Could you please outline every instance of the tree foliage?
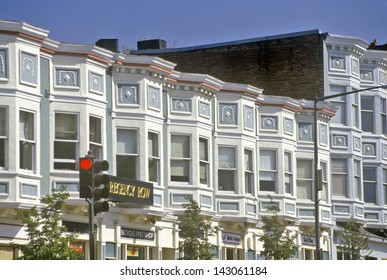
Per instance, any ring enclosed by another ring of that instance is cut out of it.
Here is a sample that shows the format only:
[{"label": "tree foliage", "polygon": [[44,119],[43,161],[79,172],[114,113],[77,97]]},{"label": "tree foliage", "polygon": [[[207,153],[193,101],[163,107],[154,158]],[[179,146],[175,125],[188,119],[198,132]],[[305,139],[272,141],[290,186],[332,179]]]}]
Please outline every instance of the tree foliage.
[{"label": "tree foliage", "polygon": [[202,216],[200,212],[200,208],[197,202],[193,199],[189,198],[187,203],[183,205],[185,209],[184,214],[180,218],[180,235],[184,240],[180,249],[184,252],[184,257],[181,259],[190,260],[208,260],[213,258],[212,245],[209,241],[209,237],[214,235],[216,228],[211,226],[211,222],[207,220]]},{"label": "tree foliage", "polygon": [[341,236],[340,249],[346,259],[354,260],[358,260],[364,257],[369,255],[372,251],[369,249],[368,244],[369,238],[362,226],[362,225],[358,223],[355,219],[351,218],[347,223]]},{"label": "tree foliage", "polygon": [[274,204],[267,209],[270,215],[266,215],[262,216],[263,228],[264,233],[259,240],[263,242],[263,246],[264,250],[262,253],[266,259],[283,260],[291,259],[294,255],[298,247],[295,242],[296,235],[290,235],[290,233],[287,229],[287,227],[280,219],[278,215],[280,209]]},{"label": "tree foliage", "polygon": [[26,244],[13,244],[21,250],[22,255],[19,259],[28,260],[57,260],[80,259],[83,253],[73,249],[69,246],[71,242],[75,240],[76,236],[75,233],[65,233],[66,229],[65,227],[60,225],[60,211],[65,200],[69,195],[62,186],[62,189],[52,191],[52,193],[40,199],[44,206],[38,208],[36,205],[30,210],[22,213],[21,218],[22,222],[26,225],[29,242]]}]

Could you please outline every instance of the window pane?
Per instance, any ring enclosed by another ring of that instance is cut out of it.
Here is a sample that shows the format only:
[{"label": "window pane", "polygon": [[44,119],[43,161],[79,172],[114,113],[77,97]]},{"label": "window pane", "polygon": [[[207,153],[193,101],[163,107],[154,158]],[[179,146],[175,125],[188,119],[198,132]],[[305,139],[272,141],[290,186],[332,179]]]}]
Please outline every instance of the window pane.
[{"label": "window pane", "polygon": [[23,169],[29,170],[33,170],[33,162],[34,148],[34,144],[32,143],[21,141],[20,142],[20,168]]},{"label": "window pane", "polygon": [[302,199],[307,199],[312,200],[312,181],[298,181],[297,184],[297,198]]},{"label": "window pane", "polygon": [[20,111],[20,117],[19,122],[20,126],[19,127],[19,135],[20,139],[30,140],[34,140],[34,116],[33,114],[28,112]]},{"label": "window pane", "polygon": [[346,175],[332,175],[332,194],[335,196],[347,196],[347,186]]},{"label": "window pane", "polygon": [[208,140],[203,138],[199,138],[199,156],[200,160],[207,161],[208,161]]},{"label": "window pane", "polygon": [[189,182],[189,161],[187,160],[171,160],[171,181],[185,182]]},{"label": "window pane", "polygon": [[116,156],[117,168],[117,176],[132,179],[138,179],[136,178],[136,174],[137,164],[136,163],[137,157],[133,156],[126,156],[118,155]]},{"label": "window pane", "polygon": [[312,162],[308,160],[298,160],[297,163],[297,177],[299,178],[303,178],[312,179]]},{"label": "window pane", "polygon": [[0,136],[6,136],[6,123],[7,125],[6,118],[6,109],[4,108],[0,108]]},{"label": "window pane", "polygon": [[159,147],[158,138],[158,134],[150,132],[148,134],[148,152],[150,156],[157,157],[159,156]]},{"label": "window pane", "polygon": [[361,109],[364,110],[373,110],[374,102],[374,98],[371,96],[362,96],[361,99]]},{"label": "window pane", "polygon": [[137,154],[137,131],[135,130],[126,130],[118,129],[117,132],[117,153],[124,154]]},{"label": "window pane", "polygon": [[200,183],[203,184],[207,184],[208,182],[208,164],[204,162],[201,162],[200,165]]},{"label": "window pane", "polygon": [[235,171],[231,170],[218,170],[218,186],[219,190],[230,191],[234,191],[234,187],[235,183],[234,179],[235,175]]},{"label": "window pane", "polygon": [[6,148],[5,141],[6,143],[5,139],[1,139],[0,137],[0,167],[5,167],[5,159],[6,155],[5,150],[6,152],[5,146]]},{"label": "window pane", "polygon": [[89,141],[92,142],[101,144],[101,119],[99,118],[94,117],[90,116],[89,121],[90,122]]},{"label": "window pane", "polygon": [[261,150],[260,153],[260,169],[263,170],[276,170],[276,151],[274,150]]},{"label": "window pane", "polygon": [[218,150],[218,162],[219,168],[236,168],[235,155],[235,148],[233,147],[219,147]]},{"label": "window pane", "polygon": [[284,155],[285,157],[284,162],[285,160],[285,166],[284,164],[285,170],[285,172],[290,172],[292,171],[291,164],[291,153],[287,153],[287,151]]},{"label": "window pane", "polygon": [[376,187],[375,183],[364,183],[364,201],[367,203],[376,203]]},{"label": "window pane", "polygon": [[176,135],[172,135],[171,138],[171,156],[175,158],[190,158],[190,137],[188,136]]},{"label": "window pane", "polygon": [[249,171],[253,171],[253,162],[252,151],[250,150],[245,150],[245,169]]},{"label": "window pane", "polygon": [[159,161],[158,159],[150,158],[148,159],[149,175],[149,181],[154,182],[158,182],[158,175],[159,165]]},{"label": "window pane", "polygon": [[76,159],[76,143],[72,142],[69,142],[55,141],[54,146],[54,158],[57,159]]},{"label": "window pane", "polygon": [[56,139],[77,140],[77,115],[69,114],[56,113],[55,116],[55,137]]}]

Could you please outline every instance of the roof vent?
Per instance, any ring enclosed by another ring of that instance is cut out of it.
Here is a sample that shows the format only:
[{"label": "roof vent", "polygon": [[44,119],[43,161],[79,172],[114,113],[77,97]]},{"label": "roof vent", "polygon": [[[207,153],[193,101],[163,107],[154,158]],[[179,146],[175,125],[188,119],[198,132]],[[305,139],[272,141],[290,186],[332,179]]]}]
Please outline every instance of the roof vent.
[{"label": "roof vent", "polygon": [[166,49],[167,47],[167,43],[165,40],[159,39],[153,39],[149,40],[145,40],[139,41],[137,43],[137,49],[139,50],[158,49]]}]

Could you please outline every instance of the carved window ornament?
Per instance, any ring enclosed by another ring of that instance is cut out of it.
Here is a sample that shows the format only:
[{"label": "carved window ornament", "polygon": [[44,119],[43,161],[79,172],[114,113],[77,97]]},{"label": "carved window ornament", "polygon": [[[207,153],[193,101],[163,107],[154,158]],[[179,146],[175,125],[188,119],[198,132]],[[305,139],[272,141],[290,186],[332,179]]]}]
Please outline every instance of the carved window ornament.
[{"label": "carved window ornament", "polygon": [[261,116],[261,129],[268,130],[272,130],[276,131],[278,128],[278,123],[277,119],[279,119],[275,116]]},{"label": "carved window ornament", "polygon": [[349,146],[347,144],[347,136],[343,135],[333,135],[333,141],[332,146],[337,147],[345,147]]},{"label": "carved window ornament", "polygon": [[134,104],[136,105],[139,104],[138,99],[139,99],[138,94],[138,85],[136,84],[118,84],[117,87],[118,88],[117,95],[117,99],[119,104],[125,104],[129,105]]},{"label": "carved window ornament", "polygon": [[237,104],[233,104],[221,103],[219,105],[219,115],[220,113],[219,119],[219,123],[223,125],[237,125]]},{"label": "carved window ornament", "polygon": [[294,125],[293,120],[288,118],[284,118],[284,133],[291,135],[293,135],[294,131]]},{"label": "carved window ornament", "polygon": [[330,68],[336,70],[346,70],[345,65],[345,57],[335,56],[331,56],[330,59]]},{"label": "carved window ornament", "polygon": [[210,104],[205,102],[200,101],[199,104],[199,115],[203,117],[208,118],[210,117]]},{"label": "carved window ornament", "polygon": [[244,105],[244,128],[250,130],[254,130],[254,108],[249,106]]},{"label": "carved window ornament", "polygon": [[312,142],[313,140],[313,125],[312,123],[304,122],[300,122],[298,123],[299,133],[299,141],[303,141]]},{"label": "carved window ornament", "polygon": [[351,64],[351,68],[352,74],[356,75],[357,77],[359,74],[359,61],[357,59],[353,58],[352,57]]},{"label": "carved window ornament", "polygon": [[358,137],[354,137],[353,140],[354,144],[353,142],[353,149],[357,151],[361,151],[361,139]]},{"label": "carved window ornament", "polygon": [[376,156],[375,145],[375,143],[363,143],[363,155],[366,156],[374,156],[372,157]]},{"label": "carved window ornament", "polygon": [[373,71],[369,70],[362,70],[360,74],[360,77],[362,81],[373,82],[374,80],[374,78]]},{"label": "carved window ornament", "polygon": [[20,76],[20,80],[22,83],[26,83],[32,85],[36,85],[37,83],[37,56],[32,54],[24,53],[26,52],[21,52],[20,59],[20,67],[21,71]]},{"label": "carved window ornament", "polygon": [[0,79],[7,79],[8,77],[8,65],[7,50],[5,49],[0,49]]},{"label": "carved window ornament", "polygon": [[79,73],[79,69],[61,69],[57,68],[56,70],[55,68],[56,82],[56,86],[62,87],[66,87],[79,88],[80,84]]},{"label": "carved window ornament", "polygon": [[161,92],[160,88],[155,87],[151,86],[148,86],[148,107],[149,109],[153,109],[159,111],[160,111],[161,107]]},{"label": "carved window ornament", "polygon": [[103,94],[104,90],[103,75],[98,74],[93,72],[89,72],[89,91],[101,94]]},{"label": "carved window ornament", "polygon": [[191,99],[172,99],[172,111],[176,112],[187,113],[192,113]]}]

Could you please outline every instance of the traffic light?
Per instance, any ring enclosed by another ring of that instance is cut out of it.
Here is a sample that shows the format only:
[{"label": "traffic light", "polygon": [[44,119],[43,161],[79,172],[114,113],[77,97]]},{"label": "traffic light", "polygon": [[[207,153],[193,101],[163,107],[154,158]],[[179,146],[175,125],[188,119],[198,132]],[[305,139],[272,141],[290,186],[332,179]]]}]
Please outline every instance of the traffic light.
[{"label": "traffic light", "polygon": [[109,170],[109,163],[105,160],[94,160],[94,179],[93,183],[94,189],[93,188],[94,194],[93,193],[94,199],[94,215],[101,212],[107,212],[109,209],[109,205],[107,201],[100,199],[105,199],[109,197],[109,176],[100,172]]},{"label": "traffic light", "polygon": [[85,158],[87,157],[83,158],[79,158],[79,177],[80,189],[79,194],[80,198],[90,198],[92,197],[93,187],[93,160],[90,158]]}]

